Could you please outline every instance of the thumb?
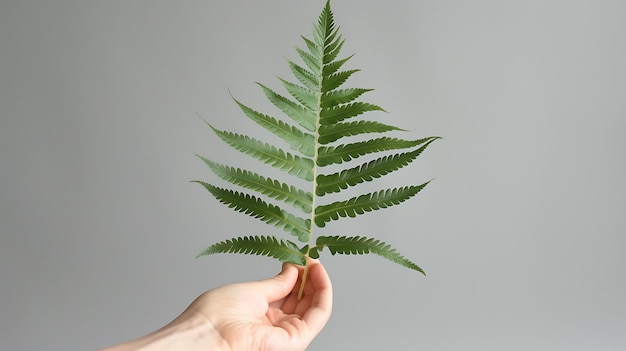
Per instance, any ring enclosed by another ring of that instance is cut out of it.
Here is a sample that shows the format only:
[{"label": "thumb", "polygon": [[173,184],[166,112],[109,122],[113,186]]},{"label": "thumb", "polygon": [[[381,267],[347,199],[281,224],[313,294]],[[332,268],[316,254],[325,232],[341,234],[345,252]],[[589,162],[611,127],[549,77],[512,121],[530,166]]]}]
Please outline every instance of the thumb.
[{"label": "thumb", "polygon": [[294,264],[284,263],[281,271],[277,276],[259,281],[254,283],[256,288],[266,297],[266,301],[271,302],[281,299],[288,295],[293,289],[296,283],[298,275],[298,270]]}]

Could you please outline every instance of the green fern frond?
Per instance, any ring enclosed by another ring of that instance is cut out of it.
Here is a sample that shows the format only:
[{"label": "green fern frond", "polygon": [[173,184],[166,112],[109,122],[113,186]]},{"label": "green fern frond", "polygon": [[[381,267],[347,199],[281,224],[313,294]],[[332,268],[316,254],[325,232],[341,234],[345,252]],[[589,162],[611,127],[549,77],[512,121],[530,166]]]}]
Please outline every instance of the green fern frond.
[{"label": "green fern frond", "polygon": [[378,178],[397,170],[407,165],[417,158],[434,140],[438,139],[438,137],[434,137],[421,147],[411,152],[386,156],[379,158],[358,166],[328,175],[319,174],[316,179],[317,184],[316,191],[316,195],[321,196],[330,193],[334,193],[355,185]]},{"label": "green fern frond", "polygon": [[425,275],[425,272],[417,265],[411,261],[405,258],[389,245],[383,242],[373,238],[369,238],[358,236],[351,237],[341,236],[319,236],[316,241],[316,246],[310,252],[311,257],[315,258],[319,257],[318,251],[321,251],[324,247],[328,248],[332,255],[339,254],[364,254],[373,253],[403,266],[417,271]]},{"label": "green fern frond", "polygon": [[316,120],[317,118],[314,112],[303,106],[275,92],[271,89],[262,84],[258,83],[258,84],[263,90],[266,96],[271,102],[288,116],[308,131],[315,132],[316,128]]},{"label": "green fern frond", "polygon": [[300,86],[280,78],[279,79],[285,88],[289,93],[293,97],[301,104],[310,110],[314,112],[317,108],[318,99],[316,93],[308,88]]},{"label": "green fern frond", "polygon": [[325,50],[325,54],[323,60],[324,64],[328,64],[334,61],[339,54],[345,42],[340,35],[337,35],[338,31],[333,31],[335,32],[330,33],[326,46]]},{"label": "green fern frond", "polygon": [[331,108],[343,104],[349,103],[355,100],[360,96],[365,93],[374,90],[372,89],[361,89],[354,88],[350,89],[345,89],[328,91],[324,93],[321,98],[321,108]]},{"label": "green fern frond", "polygon": [[[323,79],[332,79],[332,78],[337,71],[348,61],[355,55],[353,54],[345,58],[340,60],[336,60],[332,62],[328,63],[324,65],[322,73],[323,77],[326,77]],[[361,71],[357,69],[358,70],[351,70],[354,71]]]},{"label": "green fern frond", "polygon": [[319,71],[321,67],[320,68],[319,56],[303,50],[297,47],[295,47],[296,52],[297,52],[303,61],[310,70],[314,72]]},{"label": "green fern frond", "polygon": [[350,118],[356,117],[366,112],[379,111],[386,111],[382,108],[373,104],[362,102],[353,102],[355,103],[334,106],[325,108],[320,111],[320,115],[319,122],[321,126],[328,125],[332,125]]},{"label": "green fern frond", "polygon": [[318,157],[316,162],[318,166],[325,166],[333,164],[339,164],[367,154],[385,151],[410,148],[417,146],[431,139],[427,138],[416,140],[404,140],[396,138],[383,137],[375,139],[348,144],[327,147],[323,146],[318,148]]},{"label": "green fern frond", "polygon": [[306,43],[305,44],[312,55],[319,59],[320,55],[321,57],[321,52],[320,52],[317,44],[309,39],[303,36],[300,36],[302,40]]},{"label": "green fern frond", "polygon": [[343,71],[335,73],[331,75],[324,75],[322,83],[322,91],[323,93],[331,91],[339,87],[348,80],[349,77],[353,74],[360,71],[359,69],[352,69],[354,70]]},{"label": "green fern frond", "polygon": [[288,65],[289,65],[292,72],[297,79],[299,81],[307,87],[313,90],[317,88],[319,83],[315,74],[311,72],[299,65],[291,61],[287,61]]},{"label": "green fern frond", "polygon": [[279,207],[268,203],[254,196],[214,186],[205,182],[195,181],[205,187],[217,200],[238,212],[242,212],[269,224],[282,228],[286,231],[297,237],[299,241],[306,242],[310,239],[311,221],[296,216],[283,210]]},{"label": "green fern frond", "polygon": [[231,253],[250,254],[267,256],[277,259],[282,262],[287,262],[302,265],[306,265],[306,256],[300,252],[298,246],[294,243],[288,240],[278,239],[271,236],[247,236],[232,239],[213,244],[196,256],[196,258],[201,256],[222,253]]},{"label": "green fern frond", "polygon": [[256,191],[271,198],[284,201],[285,203],[290,204],[306,213],[310,213],[312,209],[312,194],[279,181],[261,176],[253,172],[219,164],[198,155],[209,167],[213,172],[221,178],[233,184],[241,186],[248,189]]},{"label": "green fern frond", "polygon": [[324,227],[326,223],[344,217],[355,217],[358,215],[399,204],[409,199],[423,189],[429,183],[427,182],[418,186],[408,186],[400,188],[382,190],[378,192],[361,195],[345,201],[339,201],[326,205],[320,205],[315,208],[315,224],[319,227]]},{"label": "green fern frond", "polygon": [[317,24],[314,28],[313,34],[315,43],[322,47],[327,47],[333,39],[334,40],[337,34],[337,31],[333,32],[335,28],[334,20],[334,16],[330,8],[330,3],[331,2],[327,1],[326,5],[321,13],[318,18]]},{"label": "green fern frond", "polygon": [[288,143],[292,149],[297,150],[306,156],[313,157],[315,149],[315,140],[313,135],[306,133],[295,127],[273,117],[261,113],[254,110],[234,99],[244,114],[256,123]]},{"label": "green fern frond", "polygon": [[374,121],[368,121],[363,120],[359,121],[355,121],[343,123],[338,123],[330,125],[320,125],[318,142],[322,145],[336,141],[344,137],[353,136],[370,133],[382,133],[392,131],[406,131],[406,130]]},{"label": "green fern frond", "polygon": [[267,143],[264,143],[254,138],[244,135],[218,130],[212,127],[214,132],[224,141],[236,149],[274,167],[278,168],[302,179],[310,181],[313,179],[313,161],[309,158],[294,155]]},{"label": "green fern frond", "polygon": [[[403,203],[421,191],[429,182],[418,185],[409,185],[356,196],[345,196],[346,200],[324,203],[324,195],[347,192],[353,186],[374,180],[401,169],[413,162],[429,145],[440,138],[436,136],[410,140],[393,137],[385,133],[407,130],[371,119],[363,120],[362,115],[372,112],[386,112],[381,106],[360,100],[372,88],[344,87],[345,83],[361,70],[343,67],[354,55],[342,56],[341,51],[346,43],[334,21],[329,0],[314,24],[311,37],[302,37],[304,45],[294,48],[300,63],[286,60],[294,79],[290,80],[278,78],[284,92],[280,93],[262,83],[257,83],[270,103],[279,110],[280,116],[259,112],[233,98],[244,114],[255,123],[269,132],[291,152],[278,145],[258,140],[254,137],[211,128],[219,138],[237,150],[286,173],[300,178],[298,187],[287,181],[267,177],[259,173],[216,163],[205,158],[200,157],[218,177],[235,186],[253,191],[255,195],[218,187],[198,180],[217,200],[238,212],[244,213],[290,233],[303,243],[300,247],[289,241],[284,241],[271,237],[246,237],[229,240],[210,246],[203,254],[227,252],[260,254],[304,265],[307,257],[317,258],[325,246],[332,253],[358,254],[375,253],[401,265],[423,273],[419,267],[399,254],[388,245],[377,240],[363,237],[325,236],[316,237],[313,230],[339,218],[352,217]],[[280,201],[302,211],[309,218],[303,218],[288,212],[272,202]],[[374,159],[356,166],[342,167],[346,163],[366,155],[377,155]]]}]

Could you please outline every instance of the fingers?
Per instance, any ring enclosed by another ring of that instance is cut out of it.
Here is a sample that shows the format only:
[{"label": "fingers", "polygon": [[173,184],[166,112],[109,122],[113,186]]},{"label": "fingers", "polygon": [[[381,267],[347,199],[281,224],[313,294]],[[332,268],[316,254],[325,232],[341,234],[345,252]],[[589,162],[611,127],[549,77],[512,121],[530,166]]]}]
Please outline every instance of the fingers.
[{"label": "fingers", "polygon": [[302,318],[315,334],[319,333],[330,317],[332,310],[332,287],[330,279],[324,267],[317,261],[311,261],[309,269],[310,281],[306,283],[313,285],[315,292],[312,298],[311,305]]},{"label": "fingers", "polygon": [[[301,306],[307,308],[303,312],[302,319],[314,334],[319,333],[328,320],[332,310],[332,285],[329,277],[323,265],[317,260],[310,260],[308,264],[309,275],[306,284],[309,284],[308,289],[310,289],[310,303]],[[296,282],[301,274],[302,267],[298,267],[292,264],[284,264],[281,272],[277,276],[254,283],[256,288],[266,297],[266,301],[271,302],[279,300],[290,294],[294,295],[286,303],[293,303],[294,307],[283,306],[283,312],[300,314],[296,310],[300,303],[296,298],[298,285]]]},{"label": "fingers", "polygon": [[283,264],[282,271],[277,276],[259,281],[254,283],[256,288],[263,294],[268,302],[272,302],[283,298],[291,292],[295,284],[298,277],[298,270],[294,264]]}]

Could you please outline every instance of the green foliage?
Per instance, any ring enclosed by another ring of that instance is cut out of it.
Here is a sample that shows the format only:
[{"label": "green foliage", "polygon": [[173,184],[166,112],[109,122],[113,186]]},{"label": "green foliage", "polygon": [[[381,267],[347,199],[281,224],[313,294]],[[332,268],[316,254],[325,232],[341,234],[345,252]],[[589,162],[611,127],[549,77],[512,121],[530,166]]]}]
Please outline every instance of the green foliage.
[{"label": "green foliage", "polygon": [[275,258],[283,262],[289,262],[301,265],[306,265],[306,257],[300,250],[296,244],[288,240],[284,240],[269,236],[249,236],[245,237],[235,238],[212,245],[197,256],[209,255],[219,253],[235,253],[263,255]]},{"label": "green foliage", "polygon": [[[352,56],[338,58],[345,41],[336,27],[329,0],[314,26],[312,38],[302,37],[305,48],[294,48],[303,63],[287,62],[297,83],[278,78],[288,95],[281,94],[263,84],[258,85],[270,102],[284,114],[283,119],[259,112],[233,98],[245,116],[277,137],[289,150],[249,136],[210,127],[219,138],[235,149],[296,178],[299,184],[308,184],[309,190],[304,190],[285,181],[263,176],[253,171],[223,165],[199,156],[220,179],[251,193],[223,188],[201,181],[195,181],[203,186],[220,202],[235,210],[249,215],[275,227],[282,228],[303,244],[299,247],[295,242],[270,236],[248,236],[231,239],[210,246],[198,256],[219,253],[237,253],[262,255],[305,266],[307,257],[316,258],[325,247],[333,254],[362,254],[373,253],[408,268],[424,273],[422,269],[401,255],[387,244],[376,239],[359,236],[315,236],[314,227],[325,227],[329,222],[346,217],[352,217],[400,204],[419,193],[429,182],[418,185],[411,185],[353,196],[344,196],[345,200],[323,203],[325,195],[334,194],[341,196],[350,188],[397,171],[414,161],[438,136],[409,140],[386,136],[365,139],[366,134],[378,135],[407,130],[376,121],[360,119],[362,115],[371,112],[385,112],[382,107],[357,100],[372,89],[341,87],[358,69],[341,70]],[[375,155],[371,160],[359,161],[369,155]]]},{"label": "green foliage", "polygon": [[318,251],[327,246],[332,255],[338,254],[362,254],[373,253],[381,256],[406,267],[417,271],[423,274],[426,274],[418,265],[405,258],[387,244],[376,239],[357,236],[353,237],[337,236],[319,236],[316,241],[316,246],[312,248],[309,252],[310,257],[315,258],[319,257]]}]

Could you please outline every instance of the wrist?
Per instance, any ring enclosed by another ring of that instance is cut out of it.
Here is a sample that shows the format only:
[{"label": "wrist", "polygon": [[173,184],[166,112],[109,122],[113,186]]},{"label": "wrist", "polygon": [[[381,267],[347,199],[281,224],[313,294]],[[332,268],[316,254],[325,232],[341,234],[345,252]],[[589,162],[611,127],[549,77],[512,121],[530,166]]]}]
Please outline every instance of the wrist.
[{"label": "wrist", "polygon": [[144,351],[158,351],[173,350],[177,351],[184,350],[201,350],[230,351],[230,348],[219,333],[208,319],[199,316],[195,316],[179,322],[175,321],[164,328],[159,342],[155,343],[161,346],[153,349],[148,348]]},{"label": "wrist", "polygon": [[223,339],[220,334],[208,320],[200,317],[194,318],[193,317],[182,320],[176,320],[164,327],[152,333],[138,339],[102,350],[101,351],[174,351],[186,350],[193,351],[197,350],[230,351],[230,348]]}]

